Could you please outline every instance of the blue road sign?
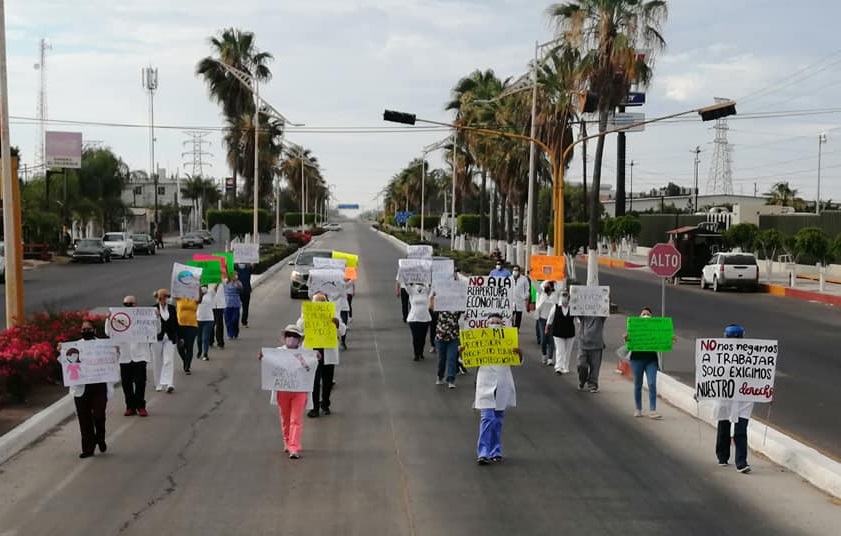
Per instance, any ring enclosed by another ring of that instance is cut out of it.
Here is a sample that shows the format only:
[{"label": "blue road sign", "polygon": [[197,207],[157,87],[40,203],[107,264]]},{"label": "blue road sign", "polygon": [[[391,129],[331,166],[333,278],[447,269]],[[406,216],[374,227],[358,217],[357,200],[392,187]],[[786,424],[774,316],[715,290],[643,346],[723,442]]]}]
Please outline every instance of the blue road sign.
[{"label": "blue road sign", "polygon": [[337,207],[339,209],[347,209],[358,210],[359,208],[359,204],[338,204]]},{"label": "blue road sign", "polygon": [[398,211],[395,215],[396,222],[400,225],[406,224],[410,216],[414,214],[412,211]]},{"label": "blue road sign", "polygon": [[646,100],[646,94],[643,92],[629,92],[628,96],[626,97],[625,101],[622,105],[627,107],[630,106],[641,106],[645,104]]}]

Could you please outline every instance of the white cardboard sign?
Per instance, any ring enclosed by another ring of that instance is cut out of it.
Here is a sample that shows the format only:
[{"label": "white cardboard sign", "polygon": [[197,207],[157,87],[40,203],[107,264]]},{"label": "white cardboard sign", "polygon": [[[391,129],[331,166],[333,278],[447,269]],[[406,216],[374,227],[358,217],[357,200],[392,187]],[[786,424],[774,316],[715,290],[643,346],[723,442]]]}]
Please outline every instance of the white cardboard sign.
[{"label": "white cardboard sign", "polygon": [[261,361],[261,385],[263,390],[286,392],[312,392],[314,385],[315,376],[318,360],[315,351],[302,349],[262,348],[263,357]]},{"label": "white cardboard sign", "polygon": [[610,286],[594,286],[570,285],[570,314],[573,316],[594,316],[607,317],[610,313]]}]

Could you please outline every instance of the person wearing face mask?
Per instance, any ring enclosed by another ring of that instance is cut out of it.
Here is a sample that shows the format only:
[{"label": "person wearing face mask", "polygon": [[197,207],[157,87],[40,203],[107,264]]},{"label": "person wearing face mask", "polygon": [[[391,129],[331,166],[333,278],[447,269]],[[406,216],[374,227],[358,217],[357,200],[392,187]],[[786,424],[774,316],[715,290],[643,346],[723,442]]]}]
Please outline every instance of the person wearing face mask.
[{"label": "person wearing face mask", "polygon": [[198,301],[191,298],[181,297],[176,300],[176,306],[177,318],[179,326],[178,331],[178,348],[179,354],[182,360],[183,368],[186,375],[191,375],[191,364],[194,356],[195,344],[198,331],[198,319],[197,315],[198,307]]},{"label": "person wearing face mask", "polygon": [[208,353],[214,334],[214,328],[215,320],[214,311],[215,291],[207,286],[201,286],[201,297],[197,309],[198,330],[197,345],[197,357],[201,360],[208,361],[209,357]]},{"label": "person wearing face mask", "polygon": [[241,309],[241,323],[243,327],[248,328],[250,301],[252,290],[251,280],[253,265],[242,263],[236,265],[237,280],[241,283],[240,295]]},{"label": "person wearing face mask", "polygon": [[581,316],[576,318],[579,324],[579,352],[577,362],[577,369],[579,380],[579,390],[586,390],[592,393],[599,393],[599,375],[603,351],[605,347],[603,332],[606,317],[592,316]]},{"label": "person wearing face mask", "polygon": [[[272,402],[278,406],[284,443],[284,452],[288,453],[290,459],[299,459],[301,450],[301,441],[304,412],[307,406],[312,404],[310,393],[302,392],[295,392],[277,391],[272,393]],[[304,337],[302,332],[296,324],[290,324],[283,329],[283,337],[284,345],[279,348],[293,350],[300,348]],[[258,358],[263,359],[262,351]]]},{"label": "person wearing face mask", "polygon": [[[554,358],[555,374],[562,375],[568,373],[570,356],[572,352],[576,333],[574,318],[571,314],[569,303],[569,292],[568,288],[562,288],[560,302],[553,307],[547,319],[547,325],[545,329],[545,333],[552,336],[555,350]],[[551,358],[547,364],[552,364]]]},{"label": "person wearing face mask", "polygon": [[537,314],[538,332],[540,338],[539,343],[541,348],[542,362],[543,365],[548,365],[552,363],[555,350],[554,338],[548,330],[549,325],[549,317],[553,312],[557,303],[557,298],[555,292],[555,284],[551,281],[545,281],[541,286],[541,291],[537,298],[536,309]]},{"label": "person wearing face mask", "polygon": [[[146,409],[145,390],[147,378],[147,361],[151,360],[152,352],[150,343],[141,343],[129,342],[120,344],[120,378],[126,406],[123,416],[131,416],[138,415],[142,417],[147,417],[148,413]],[[123,307],[136,307],[136,298],[130,294],[123,298]],[[106,336],[110,335],[110,322],[105,322]]]},{"label": "person wearing face mask", "polygon": [[512,273],[504,265],[504,261],[497,260],[495,267],[489,274],[490,277],[511,277]]},{"label": "person wearing face mask", "polygon": [[521,275],[521,269],[519,265],[513,265],[511,272],[511,276],[513,279],[513,326],[519,330],[522,321],[523,311],[530,311],[531,299],[531,281],[528,276]]},{"label": "person wearing face mask", "polygon": [[[654,419],[661,419],[663,416],[656,411],[657,392],[656,387],[656,382],[658,367],[658,357],[657,352],[651,351],[634,351],[630,353],[630,363],[633,375],[634,387],[634,398],[635,408],[634,417],[642,417],[642,392],[643,374],[646,377],[649,391],[649,418]],[[649,318],[653,315],[648,307],[644,307],[640,313],[640,317]],[[626,332],[623,337],[624,341],[628,342],[628,335]]]},{"label": "person wearing face mask", "polygon": [[[474,408],[479,409],[481,414],[477,447],[477,464],[482,465],[487,465],[492,462],[501,462],[503,458],[501,437],[504,417],[507,408],[516,406],[516,391],[512,373],[509,365],[487,365],[479,367],[476,376],[476,389],[474,403]],[[487,328],[501,328],[505,326],[502,316],[497,314],[492,314],[488,316]],[[520,350],[516,349],[516,353],[520,354]]]},{"label": "person wearing face mask", "polygon": [[[335,367],[339,362],[339,348],[320,348],[316,349],[319,357],[319,361],[315,376],[315,381],[312,394],[313,407],[306,415],[311,418],[317,418],[322,414],[331,416],[331,397]],[[337,326],[338,337],[346,333],[346,327],[337,310],[332,322]],[[312,302],[326,302],[329,298],[322,292],[316,292],[312,298]],[[295,324],[301,333],[305,335],[306,330],[302,314]]]},{"label": "person wearing face mask", "polygon": [[[220,350],[224,350],[225,344],[225,327],[224,312],[226,308],[226,298],[223,283],[215,283],[209,286],[209,290],[213,292],[214,297],[213,302],[214,332],[216,345]],[[213,342],[211,339],[211,346],[213,346]]]},{"label": "person wearing face mask", "polygon": [[224,312],[224,322],[227,329],[227,335],[230,340],[234,340],[238,338],[240,325],[240,311],[242,304],[240,293],[242,289],[242,285],[237,279],[236,273],[223,277],[223,285],[226,304]]},{"label": "person wearing face mask", "polygon": [[424,351],[426,338],[431,321],[430,308],[432,307],[430,286],[421,284],[412,284],[407,286],[407,290],[409,294],[410,308],[407,318],[412,338],[413,354],[413,361],[419,361],[424,359]]},{"label": "person wearing face mask", "polygon": [[154,293],[157,313],[160,323],[160,330],[157,337],[157,343],[152,344],[153,376],[156,386],[156,391],[161,391],[164,387],[163,379],[170,380],[166,385],[166,392],[171,394],[174,390],[174,359],[179,342],[178,335],[179,326],[176,307],[169,302],[170,294],[167,289],[160,289]]}]

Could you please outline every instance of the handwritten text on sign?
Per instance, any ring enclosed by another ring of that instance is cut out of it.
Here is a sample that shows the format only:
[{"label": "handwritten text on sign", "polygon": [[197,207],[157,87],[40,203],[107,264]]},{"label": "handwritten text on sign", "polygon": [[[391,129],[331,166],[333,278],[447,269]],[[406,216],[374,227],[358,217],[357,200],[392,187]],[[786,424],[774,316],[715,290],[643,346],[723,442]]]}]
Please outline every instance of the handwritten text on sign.
[{"label": "handwritten text on sign", "polygon": [[62,367],[64,385],[68,387],[78,385],[119,381],[120,377],[119,360],[120,347],[111,340],[79,340],[61,343],[60,353],[58,359]]},{"label": "handwritten text on sign", "polygon": [[432,259],[398,259],[398,278],[400,282],[407,285],[412,284],[422,284],[427,285],[431,284]]},{"label": "handwritten text on sign", "polygon": [[467,281],[450,279],[436,280],[433,285],[434,297],[434,311],[447,311],[456,312],[465,311],[466,307],[468,285]]},{"label": "handwritten text on sign", "polygon": [[430,245],[407,245],[406,250],[407,258],[431,258],[433,255],[433,247]]},{"label": "handwritten text on sign", "polygon": [[652,317],[648,318],[640,317],[627,317],[627,336],[626,346],[628,351],[639,351],[670,352],[673,346],[674,332],[672,318],[668,317]]},{"label": "handwritten text on sign", "polygon": [[345,275],[344,270],[334,269],[320,268],[310,270],[307,283],[308,287],[308,295],[311,297],[317,293],[322,292],[327,296],[330,301],[338,301],[342,295],[346,294]]},{"label": "handwritten text on sign", "polygon": [[313,388],[316,370],[318,363],[315,351],[298,349],[293,350],[274,348],[262,348],[263,357],[261,361],[261,385],[263,390],[290,392],[311,392]]},{"label": "handwritten text on sign", "polygon": [[719,338],[696,339],[696,394],[698,400],[709,399],[717,399],[758,402],[769,402],[773,401],[775,372],[778,352],[778,341],[774,340]]},{"label": "handwritten text on sign", "polygon": [[259,263],[259,244],[253,243],[233,243],[231,246],[233,252],[234,260],[237,263],[254,264]]},{"label": "handwritten text on sign", "polygon": [[306,348],[338,348],[338,331],[334,322],[335,316],[335,303],[329,302],[304,302],[302,305],[302,313],[304,324],[305,333],[304,344]]},{"label": "handwritten text on sign", "polygon": [[155,342],[160,328],[160,323],[156,307],[111,307],[109,311],[108,323],[110,340],[141,343],[150,342]]},{"label": "handwritten text on sign", "polygon": [[346,259],[337,259],[322,257],[313,257],[313,264],[314,268],[328,268],[341,270],[345,271],[347,263]]},{"label": "handwritten text on sign", "polygon": [[494,313],[501,315],[506,325],[511,326],[513,314],[513,282],[512,278],[485,276],[474,276],[469,279],[468,285],[466,309],[464,319],[468,328],[484,328],[487,323],[488,315]]},{"label": "handwritten text on sign", "polygon": [[574,316],[596,316],[605,317],[609,316],[610,310],[610,305],[609,286],[592,286],[570,285],[570,313]]},{"label": "handwritten text on sign", "polygon": [[461,330],[459,335],[462,348],[462,362],[465,367],[475,367],[489,365],[521,365],[520,357],[515,351],[518,347],[518,332],[516,328],[481,328],[477,329]]}]

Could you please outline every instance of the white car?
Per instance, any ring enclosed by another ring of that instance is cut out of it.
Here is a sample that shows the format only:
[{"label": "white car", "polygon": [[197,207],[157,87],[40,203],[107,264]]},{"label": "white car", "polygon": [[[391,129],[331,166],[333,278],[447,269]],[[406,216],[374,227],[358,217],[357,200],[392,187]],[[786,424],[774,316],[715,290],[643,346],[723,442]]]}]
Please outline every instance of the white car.
[{"label": "white car", "polygon": [[708,284],[716,292],[722,288],[727,287],[746,288],[750,290],[756,290],[758,286],[759,268],[755,257],[752,253],[732,252],[715,254],[703,268],[700,281],[700,285],[703,290]]},{"label": "white car", "polygon": [[323,229],[327,231],[340,231],[342,230],[342,226],[340,224],[336,223],[327,223],[323,225]]},{"label": "white car", "polygon": [[112,256],[116,257],[127,258],[134,258],[134,248],[132,239],[130,233],[122,232],[108,232],[103,237],[103,242],[105,246],[111,250]]}]

